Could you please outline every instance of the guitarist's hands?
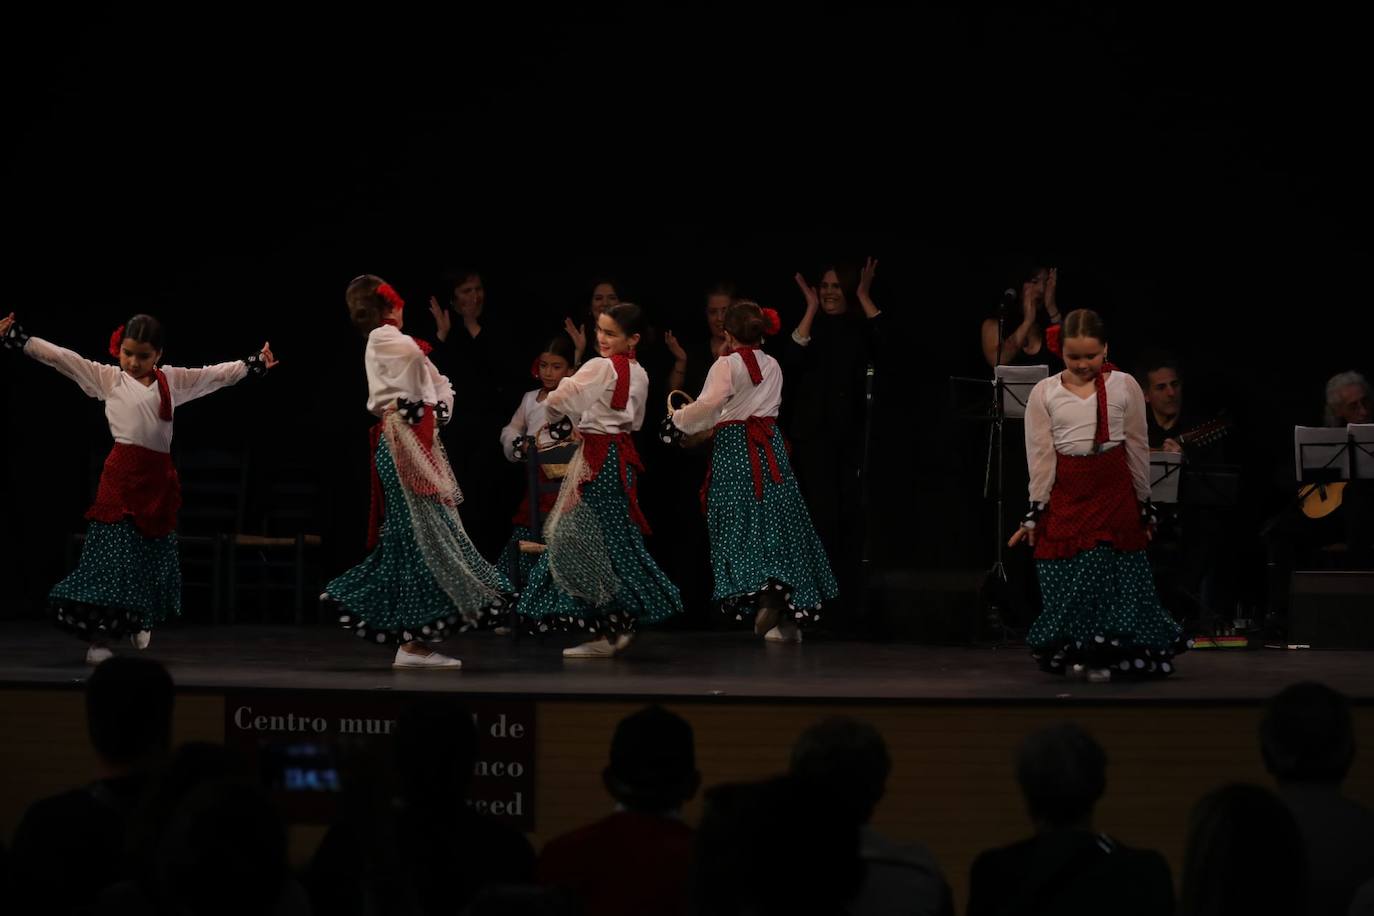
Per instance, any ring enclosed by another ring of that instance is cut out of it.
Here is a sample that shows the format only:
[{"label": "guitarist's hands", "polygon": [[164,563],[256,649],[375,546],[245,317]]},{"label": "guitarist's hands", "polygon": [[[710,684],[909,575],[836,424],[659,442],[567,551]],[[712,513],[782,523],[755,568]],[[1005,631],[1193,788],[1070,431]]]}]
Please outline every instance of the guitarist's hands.
[{"label": "guitarist's hands", "polygon": [[1183,450],[1182,446],[1174,439],[1170,438],[1165,440],[1162,444],[1161,451],[1182,454]]}]

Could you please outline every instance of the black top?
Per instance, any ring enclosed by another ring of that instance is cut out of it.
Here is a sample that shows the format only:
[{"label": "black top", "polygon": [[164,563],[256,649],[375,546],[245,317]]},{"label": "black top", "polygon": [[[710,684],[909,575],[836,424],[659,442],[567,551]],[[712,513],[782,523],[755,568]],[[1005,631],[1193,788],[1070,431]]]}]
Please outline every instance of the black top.
[{"label": "black top", "polygon": [[685,347],[688,357],[682,389],[694,397],[698,396],[704,386],[707,374],[717,358],[712,352],[710,336],[694,341],[693,346]]},{"label": "black top", "polygon": [[1294,816],[1308,854],[1309,883],[1308,914],[1344,914],[1359,887],[1374,878],[1374,813],[1342,795],[1336,787],[1286,785],[1280,787],[1280,796]]},{"label": "black top", "polygon": [[783,407],[784,424],[790,437],[803,441],[831,437],[848,438],[863,427],[866,368],[883,348],[886,320],[881,314],[873,318],[848,314],[833,316],[820,313],[814,318],[810,343],[805,346],[798,345],[785,330],[766,347],[782,364],[784,372]]},{"label": "black top", "polygon": [[508,323],[496,317],[484,317],[479,335],[473,338],[456,313],[447,340],[436,344],[432,357],[437,367],[449,378],[454,390],[454,412],[448,431],[463,438],[473,437],[494,442],[500,430],[510,418],[523,395],[531,386],[530,366],[535,354],[524,351],[540,345],[535,342],[526,347]]},{"label": "black top", "polygon": [[[1027,354],[1023,349],[1019,349],[1013,359],[1002,365],[1021,366],[1046,365],[1050,376],[1063,371],[1065,367],[1062,358],[1051,352],[1048,345],[1047,332],[1051,326],[1057,326],[1058,322],[1050,322],[1043,310],[1037,312],[1036,324],[1039,329],[1042,341],[1040,350],[1034,354]],[[1013,314],[1009,314],[1004,322],[1002,330],[1005,336],[1010,336],[1020,324],[1021,316],[1019,305]],[[996,321],[997,315],[995,311],[984,316],[985,320]]]},{"label": "black top", "polygon": [[333,825],[325,836],[309,867],[307,882],[313,912],[344,915],[376,912],[379,902],[395,904],[397,895],[413,896],[421,914],[459,913],[485,886],[531,884],[535,878],[535,855],[529,841],[513,828],[461,806],[451,809],[441,805],[429,810],[399,809],[379,824],[348,823]]},{"label": "black top", "polygon": [[147,781],[142,776],[100,781],[35,803],[26,811],[15,835],[11,867],[16,898],[14,912],[39,912],[55,914],[86,912],[93,906],[101,890],[127,876],[124,848],[127,823]]},{"label": "black top", "polygon": [[1068,829],[1043,834],[1010,846],[981,853],[972,866],[967,916],[1032,916],[1069,916],[1110,913],[1114,916],[1173,916],[1174,895],[1169,866],[1158,852],[1129,849],[1107,836]]}]

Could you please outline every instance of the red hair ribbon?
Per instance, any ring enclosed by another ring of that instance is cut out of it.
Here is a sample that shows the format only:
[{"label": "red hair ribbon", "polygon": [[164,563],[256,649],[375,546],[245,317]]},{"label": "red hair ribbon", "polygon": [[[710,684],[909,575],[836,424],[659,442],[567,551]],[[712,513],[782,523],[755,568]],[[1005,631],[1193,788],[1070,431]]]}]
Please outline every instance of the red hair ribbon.
[{"label": "red hair ribbon", "polygon": [[404,301],[390,284],[383,282],[377,288],[376,292],[385,302],[390,310],[394,312],[401,312],[404,307]]},{"label": "red hair ribbon", "polygon": [[109,352],[112,357],[118,358],[123,339],[126,325],[122,324],[111,334],[109,345]]},{"label": "red hair ribbon", "polygon": [[779,313],[775,309],[769,308],[761,308],[761,313],[765,322],[764,327],[764,333],[769,336],[777,334],[781,329],[781,321]]}]

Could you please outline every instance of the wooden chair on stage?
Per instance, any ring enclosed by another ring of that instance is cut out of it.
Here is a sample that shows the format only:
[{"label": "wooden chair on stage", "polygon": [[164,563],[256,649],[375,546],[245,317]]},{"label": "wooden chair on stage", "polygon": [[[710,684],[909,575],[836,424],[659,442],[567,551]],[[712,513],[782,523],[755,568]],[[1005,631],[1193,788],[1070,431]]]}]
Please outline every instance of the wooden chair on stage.
[{"label": "wooden chair on stage", "polygon": [[[183,584],[189,596],[201,591],[208,594],[212,622],[220,624],[224,606],[224,593],[226,538],[242,529],[246,511],[249,468],[248,456],[243,450],[195,449],[182,450],[176,462],[181,483],[183,503],[179,516],[178,539],[183,572]],[[186,602],[188,609],[195,606],[192,602]]]},{"label": "wooden chair on stage", "polygon": [[[236,623],[241,606],[240,597],[244,591],[256,592],[259,619],[266,622],[271,615],[271,598],[275,595],[289,595],[293,623],[303,624],[306,595],[319,593],[318,556],[323,542],[318,524],[321,495],[317,469],[307,464],[286,462],[273,465],[260,489],[265,495],[264,508],[251,533],[238,528],[225,536],[227,577],[226,598],[228,623]],[[311,569],[315,574],[309,584]]]}]

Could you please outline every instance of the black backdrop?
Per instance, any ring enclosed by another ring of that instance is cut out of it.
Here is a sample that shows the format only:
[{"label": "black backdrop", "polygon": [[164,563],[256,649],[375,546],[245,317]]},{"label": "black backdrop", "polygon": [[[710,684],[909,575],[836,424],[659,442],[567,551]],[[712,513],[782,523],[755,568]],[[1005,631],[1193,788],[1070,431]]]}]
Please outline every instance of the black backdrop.
[{"label": "black backdrop", "polygon": [[[1366,212],[1369,185],[1357,120],[1356,25],[1304,12],[1298,21],[1158,5],[1130,14],[1060,3],[900,12],[882,5],[797,5],[768,17],[709,11],[661,19],[601,8],[546,18],[497,6],[442,19],[400,16],[59,19],[54,13],[11,25],[16,54],[5,58],[5,309],[18,311],[31,332],[98,357],[112,328],[135,311],[153,311],[168,325],[167,361],[185,365],[241,356],[268,337],[285,363],[267,384],[226,392],[178,414],[179,446],[249,442],[259,464],[285,456],[316,461],[331,496],[321,521],[333,570],[360,555],[367,482],[361,346],[345,322],[341,290],[360,271],[387,276],[412,303],[410,332],[430,333],[421,305],[454,263],[482,265],[490,308],[517,316],[532,346],[585,304],[589,279],[610,272],[662,327],[698,331],[701,287],[725,275],[793,323],[802,306],[790,276],[831,259],[880,258],[875,295],[901,338],[900,358],[882,369],[875,465],[875,563],[894,568],[982,567],[991,559],[978,492],[983,457],[980,431],[947,415],[947,377],[982,373],[977,327],[1016,252],[1035,253],[1060,265],[1062,304],[1098,308],[1113,326],[1113,357],[1126,369],[1147,346],[1170,346],[1186,360],[1189,397],[1231,407],[1242,423],[1260,502],[1277,503],[1294,422],[1319,422],[1323,379],[1345,368],[1371,369]],[[34,613],[63,566],[62,537],[81,523],[89,452],[109,442],[99,407],[54,373],[12,355],[0,360],[0,404],[5,409],[0,590],[5,615]]]}]

